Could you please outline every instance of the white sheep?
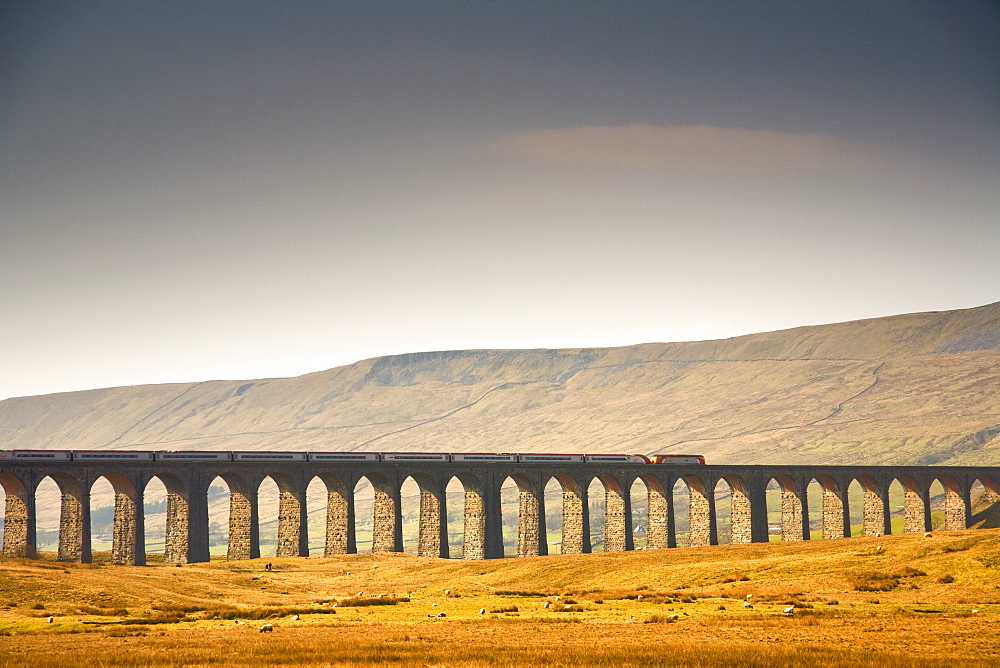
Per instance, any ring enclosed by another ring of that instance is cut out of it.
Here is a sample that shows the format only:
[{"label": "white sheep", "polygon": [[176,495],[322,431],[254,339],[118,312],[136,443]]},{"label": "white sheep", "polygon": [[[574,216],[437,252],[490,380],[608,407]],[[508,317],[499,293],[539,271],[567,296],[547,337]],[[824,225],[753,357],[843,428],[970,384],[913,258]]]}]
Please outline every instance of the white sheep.
[{"label": "white sheep", "polygon": [[264,624],[260,627],[259,632],[262,633],[269,632],[273,632],[274,628],[272,624],[268,623],[269,624]]},{"label": "white sheep", "polygon": [[746,609],[752,610],[753,609],[753,605],[748,601],[744,601],[742,606]]},{"label": "white sheep", "polygon": [[878,545],[876,548],[876,550],[877,552],[881,552],[883,549],[883,545]]},{"label": "white sheep", "polygon": [[676,621],[679,619],[679,615],[675,614],[668,615],[667,619],[671,620],[672,621]]},{"label": "white sheep", "polygon": [[550,608],[550,602],[545,602],[543,607],[546,609]]},{"label": "white sheep", "polygon": [[441,612],[437,614],[438,619],[439,618],[445,618],[447,613]]},{"label": "white sheep", "polygon": [[644,597],[643,595],[638,595],[637,598],[637,600],[641,600],[645,598]]},{"label": "white sheep", "polygon": [[929,538],[933,536],[931,532],[925,532],[924,535],[925,538]]},{"label": "white sheep", "polygon": [[793,614],[795,609],[794,606],[788,606],[790,607],[787,607],[782,611],[786,614]]},{"label": "white sheep", "polygon": [[749,595],[748,593],[745,597],[746,600],[749,600],[755,595],[751,593]]},{"label": "white sheep", "polygon": [[432,607],[437,607],[438,604],[436,603],[432,603]]},{"label": "white sheep", "polygon": [[451,591],[450,589],[446,589],[445,591],[444,589],[444,594],[446,595],[450,595]]},{"label": "white sheep", "polygon": [[563,609],[565,611],[569,611],[573,610],[573,606],[571,605],[565,605]]},{"label": "white sheep", "polygon": [[50,624],[54,622],[54,618],[53,616],[49,616],[47,619],[47,623],[51,623]]},{"label": "white sheep", "polygon": [[246,625],[245,622],[237,620],[235,623],[236,626]]},{"label": "white sheep", "polygon": [[300,620],[300,615],[296,614],[291,617],[292,622],[293,621],[297,621]]}]

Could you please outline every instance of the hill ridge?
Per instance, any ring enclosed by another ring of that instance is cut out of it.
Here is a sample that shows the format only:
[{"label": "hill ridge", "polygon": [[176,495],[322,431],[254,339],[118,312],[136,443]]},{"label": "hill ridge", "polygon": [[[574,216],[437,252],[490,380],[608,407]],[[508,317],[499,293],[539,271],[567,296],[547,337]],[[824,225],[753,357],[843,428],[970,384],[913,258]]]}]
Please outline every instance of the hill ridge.
[{"label": "hill ridge", "polygon": [[1000,306],[1000,302],[976,308],[900,315],[825,325],[813,325],[712,341],[640,344],[605,348],[428,351],[378,357],[291,378],[220,380],[110,388],[0,400],[0,448],[115,448],[508,451],[564,450],[654,452],[696,442],[712,460],[736,463],[916,463],[942,459],[938,463],[1000,464],[1000,440],[992,430],[1000,421]]}]

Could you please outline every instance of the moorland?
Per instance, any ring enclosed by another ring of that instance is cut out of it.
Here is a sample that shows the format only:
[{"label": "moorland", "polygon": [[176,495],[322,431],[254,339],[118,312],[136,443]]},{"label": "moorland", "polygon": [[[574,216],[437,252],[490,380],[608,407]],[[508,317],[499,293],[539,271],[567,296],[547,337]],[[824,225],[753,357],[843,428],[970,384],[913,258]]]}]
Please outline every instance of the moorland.
[{"label": "moorland", "polygon": [[[812,666],[985,666],[1000,661],[1000,529],[844,539],[480,561],[428,559],[402,554],[366,554],[329,558],[291,558],[132,567],[91,564],[69,564],[46,560],[0,560],[0,665],[7,666],[352,665],[387,662],[401,665]],[[258,631],[262,624],[272,624],[271,634]]]}]

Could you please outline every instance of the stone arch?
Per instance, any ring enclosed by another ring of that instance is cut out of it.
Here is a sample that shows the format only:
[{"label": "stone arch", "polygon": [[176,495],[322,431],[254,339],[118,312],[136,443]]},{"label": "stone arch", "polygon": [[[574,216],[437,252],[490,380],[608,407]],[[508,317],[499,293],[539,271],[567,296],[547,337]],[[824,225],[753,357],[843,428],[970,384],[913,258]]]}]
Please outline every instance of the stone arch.
[{"label": "stone arch", "polygon": [[805,489],[799,485],[789,476],[782,474],[778,474],[771,479],[781,487],[781,541],[800,541],[808,535],[808,527],[807,523],[808,515],[807,500],[805,496]]},{"label": "stone arch", "polygon": [[822,539],[850,537],[851,526],[846,489],[841,489],[833,478],[824,474],[818,474],[812,479],[822,487]]},{"label": "stone arch", "polygon": [[867,475],[862,474],[853,478],[860,486],[863,492],[862,507],[862,525],[861,534],[865,536],[883,535],[890,532],[888,491],[887,487],[883,487],[873,478]]},{"label": "stone arch", "polygon": [[32,558],[36,556],[34,504],[34,496],[30,495],[22,480],[10,473],[0,473],[0,486],[5,494],[2,554],[7,557]]},{"label": "stone arch", "polygon": [[[209,560],[208,546],[206,488],[202,488],[197,480],[185,480],[172,473],[160,471],[154,477],[166,488],[166,508],[164,550],[164,560],[171,563],[203,562]],[[144,499],[151,481],[146,482],[143,491]]]},{"label": "stone arch", "polygon": [[308,527],[304,490],[291,476],[283,473],[271,473],[258,484],[258,503],[261,488],[269,477],[277,488],[278,498],[275,557],[301,556],[308,556]]},{"label": "stone arch", "polygon": [[517,530],[516,555],[520,557],[548,555],[546,505],[544,491],[544,484],[539,488],[520,475],[510,474],[507,479],[512,480],[518,489]]},{"label": "stone arch", "polygon": [[327,494],[326,501],[325,535],[323,556],[328,557],[345,554],[357,553],[356,534],[355,501],[354,491],[357,484],[350,484],[339,476],[327,473],[318,476],[325,486]]},{"label": "stone arch", "polygon": [[78,479],[65,472],[54,472],[45,477],[56,483],[59,490],[60,500],[57,561],[90,563],[92,559],[89,539],[90,527],[90,514],[89,491]]},{"label": "stone arch", "polygon": [[463,559],[474,560],[484,559],[491,555],[487,555],[487,501],[483,484],[477,476],[467,473],[460,473],[452,478],[458,479],[464,490],[464,503],[462,539]]},{"label": "stone arch", "polygon": [[[744,544],[754,542],[754,516],[755,510],[751,501],[749,488],[746,483],[741,477],[731,474],[720,477],[719,482],[725,482],[730,492],[729,542],[733,544]],[[718,481],[715,488],[718,489]],[[715,502],[718,504],[718,497]]]},{"label": "stone arch", "polygon": [[679,478],[686,484],[688,491],[688,545],[693,547],[700,546],[714,545],[718,543],[716,529],[716,522],[714,506],[714,490],[709,488],[708,484],[697,475],[689,475]]},{"label": "stone arch", "polygon": [[[415,514],[416,532],[412,539],[413,551],[419,556],[448,557],[448,536],[447,503],[445,489],[429,474],[422,472],[416,472],[406,476],[400,485],[398,493],[400,500],[400,525],[404,522],[407,515]],[[411,484],[416,487],[417,504],[409,504],[409,512],[404,514],[404,487]],[[416,512],[412,513],[413,505],[417,505]]]},{"label": "stone arch", "polygon": [[931,529],[929,486],[923,488],[912,476],[902,474],[897,476],[894,482],[898,482],[903,491],[902,507],[903,523],[903,533],[921,533]]},{"label": "stone arch", "polygon": [[384,474],[371,472],[365,476],[373,488],[373,498],[372,553],[395,552],[402,552],[402,535],[399,510],[399,491]]},{"label": "stone arch", "polygon": [[145,565],[145,552],[142,503],[136,487],[132,480],[119,473],[105,473],[91,484],[91,500],[95,488],[103,481],[110,486],[113,496],[113,512],[111,538],[111,562],[115,564],[128,565]]},{"label": "stone arch", "polygon": [[[602,535],[603,551],[608,552],[630,551],[634,548],[632,533],[632,524],[630,496],[626,494],[623,485],[615,476],[607,473],[596,473],[587,488],[591,506],[591,523],[593,533],[594,519],[595,500],[590,490],[595,480],[600,481],[604,490],[603,509]],[[593,545],[593,535],[591,539]]]},{"label": "stone arch", "polygon": [[589,506],[587,502],[587,489],[571,476],[561,473],[555,473],[545,479],[544,488],[548,488],[553,479],[561,486],[562,495],[561,534],[560,554],[577,554],[590,552],[589,523]]},{"label": "stone arch", "polygon": [[[647,491],[645,545],[645,549],[664,549],[670,547],[676,547],[676,540],[674,526],[672,493],[668,493],[662,480],[652,475],[640,475],[635,479],[642,481]],[[632,488],[634,490],[634,481]]]}]

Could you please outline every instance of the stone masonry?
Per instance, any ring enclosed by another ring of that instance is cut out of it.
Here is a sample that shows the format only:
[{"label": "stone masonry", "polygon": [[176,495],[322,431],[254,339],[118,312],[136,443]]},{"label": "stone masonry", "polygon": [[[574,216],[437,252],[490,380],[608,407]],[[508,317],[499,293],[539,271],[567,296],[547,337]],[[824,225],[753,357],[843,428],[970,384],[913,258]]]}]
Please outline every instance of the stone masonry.
[{"label": "stone masonry", "polygon": [[865,491],[861,509],[865,536],[890,532],[889,485],[898,480],[903,486],[905,532],[930,530],[930,485],[938,481],[945,487],[945,530],[963,530],[971,524],[972,484],[983,483],[989,499],[1000,500],[1000,467],[932,467],[656,465],[634,464],[431,463],[357,462],[338,464],[315,463],[67,462],[25,463],[0,462],[0,483],[6,495],[3,555],[10,557],[33,557],[36,549],[35,491],[46,477],[55,481],[61,492],[58,558],[64,561],[90,562],[90,490],[99,478],[107,478],[115,490],[112,563],[145,564],[143,490],[156,477],[167,487],[165,560],[175,563],[208,561],[208,488],[214,479],[221,476],[230,487],[229,559],[245,559],[259,556],[257,489],[267,476],[279,485],[279,557],[308,555],[305,490],[315,477],[327,485],[325,555],[356,553],[354,490],[360,480],[368,479],[375,491],[374,552],[402,551],[401,485],[411,477],[420,488],[419,555],[426,557],[448,557],[446,487],[454,477],[464,485],[464,556],[467,560],[503,557],[500,489],[509,477],[519,486],[517,556],[525,557],[547,554],[543,489],[554,478],[562,486],[562,554],[591,552],[588,488],[596,477],[604,487],[604,541],[606,551],[633,550],[631,496],[625,493],[636,479],[642,480],[648,491],[647,549],[676,547],[673,491],[682,480],[690,502],[687,543],[692,546],[717,544],[715,488],[724,479],[732,493],[732,543],[768,541],[766,487],[774,480],[782,487],[781,522],[784,541],[810,538],[805,490],[814,479],[823,487],[822,534],[824,540],[848,536],[851,515],[846,491],[856,480]]}]

